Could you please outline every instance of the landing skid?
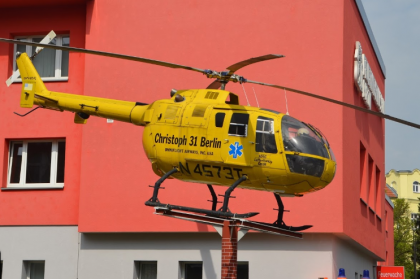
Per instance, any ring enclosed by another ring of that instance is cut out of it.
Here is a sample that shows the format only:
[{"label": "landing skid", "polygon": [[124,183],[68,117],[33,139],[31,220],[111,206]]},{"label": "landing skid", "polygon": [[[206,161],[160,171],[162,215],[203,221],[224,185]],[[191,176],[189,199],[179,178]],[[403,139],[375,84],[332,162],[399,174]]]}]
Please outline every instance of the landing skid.
[{"label": "landing skid", "polygon": [[[226,191],[224,195],[219,195],[224,197],[223,206],[218,210],[216,210],[218,200],[212,185],[207,184],[212,197],[212,208],[211,210],[168,204],[159,202],[158,195],[159,189],[165,189],[160,186],[169,176],[178,171],[178,169],[174,168],[161,177],[155,184],[154,186],[149,186],[154,188],[153,196],[145,202],[145,206],[160,207],[169,210],[178,210],[202,214],[213,217],[224,218],[240,218],[238,219],[249,218],[258,215],[258,212],[251,212],[239,214],[231,212],[228,207],[229,199],[232,198],[231,194],[238,185],[247,179],[245,175],[234,182]],[[311,225],[307,225],[296,227],[286,225],[283,220],[284,206],[280,196],[274,193],[278,206],[278,216],[276,221],[272,224],[260,222],[253,222],[266,226],[271,226],[290,231],[301,231],[312,227]]]}]

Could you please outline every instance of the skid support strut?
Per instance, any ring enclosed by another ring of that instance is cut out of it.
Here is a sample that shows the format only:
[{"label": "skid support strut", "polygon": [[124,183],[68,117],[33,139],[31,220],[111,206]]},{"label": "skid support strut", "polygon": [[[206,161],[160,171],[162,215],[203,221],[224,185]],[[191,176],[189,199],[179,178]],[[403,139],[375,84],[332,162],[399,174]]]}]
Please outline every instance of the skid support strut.
[{"label": "skid support strut", "polygon": [[212,202],[212,211],[216,211],[218,201],[217,196],[212,186],[213,185],[208,184],[207,185],[212,197],[212,200],[208,200]]},{"label": "skid support strut", "polygon": [[223,205],[221,209],[219,209],[219,211],[224,212],[228,212],[228,207],[229,199],[232,197],[230,196],[233,191],[239,184],[247,179],[247,177],[248,176],[244,175],[243,176],[234,182],[226,191],[224,196],[224,200]]},{"label": "skid support strut", "polygon": [[284,205],[282,201],[280,196],[278,194],[274,193],[274,195],[276,199],[278,207],[278,214],[277,219],[272,225],[276,226],[276,227],[292,231],[300,231],[308,229],[312,227],[312,225],[306,225],[297,227],[291,226],[287,226],[283,220],[283,215],[285,211],[288,212],[288,210],[284,210]]},{"label": "skid support strut", "polygon": [[151,197],[148,201],[156,203],[156,202],[159,203],[158,197],[158,193],[160,188],[164,189],[165,188],[159,186],[168,178],[168,177],[174,173],[178,172],[178,170],[176,167],[165,174],[157,181],[156,182],[154,186],[154,190],[152,198]]},{"label": "skid support strut", "polygon": [[[225,194],[224,206],[219,210],[215,210],[217,203],[218,203],[216,195],[211,185],[207,185],[212,195],[212,210],[208,210],[199,208],[195,208],[183,206],[167,204],[163,204],[159,201],[158,197],[158,193],[160,188],[165,189],[162,187],[160,187],[164,180],[168,178],[172,174],[178,171],[178,169],[172,169],[158,180],[155,185],[149,187],[154,187],[153,197],[151,198],[144,203],[148,206],[159,207],[164,207],[169,210],[179,210],[198,213],[205,214],[209,216],[229,218],[235,217],[240,218],[250,218],[260,213],[256,212],[251,212],[239,214],[229,212],[227,208],[231,192],[243,181],[248,177],[244,176],[236,181],[233,185],[229,187]],[[221,210],[226,207],[225,211]]]}]

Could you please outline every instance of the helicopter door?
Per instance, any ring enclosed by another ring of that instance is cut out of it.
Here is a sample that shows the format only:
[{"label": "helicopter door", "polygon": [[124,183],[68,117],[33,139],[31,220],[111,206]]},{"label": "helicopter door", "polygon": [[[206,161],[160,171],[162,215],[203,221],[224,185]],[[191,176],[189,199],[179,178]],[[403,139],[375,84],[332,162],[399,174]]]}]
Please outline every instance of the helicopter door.
[{"label": "helicopter door", "polygon": [[283,158],[279,153],[281,146],[278,145],[279,139],[279,135],[276,131],[275,119],[263,116],[259,116],[255,119],[254,117],[253,121],[257,120],[256,121],[255,140],[255,146],[253,149],[252,163],[255,168],[261,167],[260,171],[264,173],[261,174],[263,175],[273,182],[277,182],[275,178],[279,175],[281,175],[277,170],[285,169],[284,164]]},{"label": "helicopter door", "polygon": [[[249,121],[250,113],[232,113],[227,131],[227,136],[225,133],[224,142],[222,145],[222,157],[225,163],[235,165],[250,166],[250,157],[249,159],[251,145],[250,141],[249,128]],[[229,118],[229,115],[226,115],[226,118]]]}]

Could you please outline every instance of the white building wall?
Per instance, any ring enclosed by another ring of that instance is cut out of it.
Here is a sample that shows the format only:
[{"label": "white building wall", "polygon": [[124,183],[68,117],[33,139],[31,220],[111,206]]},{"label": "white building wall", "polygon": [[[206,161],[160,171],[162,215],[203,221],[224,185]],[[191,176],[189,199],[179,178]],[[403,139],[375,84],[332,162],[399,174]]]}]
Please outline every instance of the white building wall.
[{"label": "white building wall", "polygon": [[3,270],[2,279],[23,278],[23,261],[33,261],[40,260],[45,261],[45,279],[73,279],[77,278],[78,240],[77,226],[59,226],[53,227],[27,226],[11,227],[0,227],[0,249],[3,262]]},{"label": "white building wall", "polygon": [[[45,279],[67,278],[90,279],[95,278],[108,279],[133,279],[135,272],[134,261],[158,261],[158,279],[180,278],[180,261],[203,261],[203,279],[221,278],[221,237],[216,233],[87,233],[79,234],[76,227],[33,227],[0,227],[0,249],[3,261],[3,278],[22,278],[22,268],[24,260],[45,260]],[[372,267],[377,259],[362,247],[353,244],[352,240],[345,240],[332,234],[305,234],[302,240],[261,233],[248,233],[238,244],[238,261],[249,262],[249,278],[283,278],[304,279],[326,277],[335,279],[341,266],[346,269],[347,279],[355,278],[355,273],[362,274],[364,269],[369,269],[373,278]]]}]

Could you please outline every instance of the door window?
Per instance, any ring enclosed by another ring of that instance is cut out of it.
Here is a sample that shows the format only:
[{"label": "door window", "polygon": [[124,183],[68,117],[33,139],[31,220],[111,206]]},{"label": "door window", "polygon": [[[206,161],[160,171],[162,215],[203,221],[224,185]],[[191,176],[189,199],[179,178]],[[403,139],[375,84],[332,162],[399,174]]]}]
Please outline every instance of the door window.
[{"label": "door window", "polygon": [[272,153],[277,153],[277,149],[276,144],[274,130],[274,123],[273,119],[268,118],[261,116],[259,116],[257,120],[256,137],[255,151],[257,152]]}]

